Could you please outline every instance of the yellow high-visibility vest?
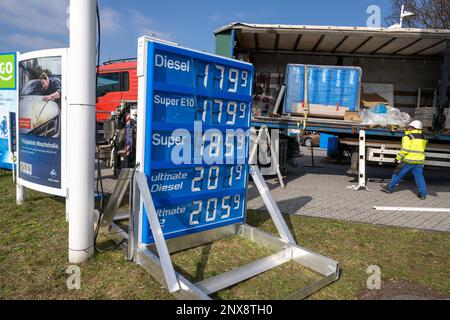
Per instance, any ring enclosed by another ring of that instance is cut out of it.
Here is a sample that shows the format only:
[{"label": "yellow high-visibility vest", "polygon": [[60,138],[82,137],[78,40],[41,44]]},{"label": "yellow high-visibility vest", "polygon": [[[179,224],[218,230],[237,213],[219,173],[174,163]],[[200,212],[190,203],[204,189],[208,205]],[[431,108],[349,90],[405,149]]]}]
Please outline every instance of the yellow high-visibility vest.
[{"label": "yellow high-visibility vest", "polygon": [[427,141],[421,130],[417,130],[405,131],[405,135],[402,139],[402,144],[400,152],[397,154],[396,159],[404,163],[411,164],[424,164],[425,156],[425,152]]}]

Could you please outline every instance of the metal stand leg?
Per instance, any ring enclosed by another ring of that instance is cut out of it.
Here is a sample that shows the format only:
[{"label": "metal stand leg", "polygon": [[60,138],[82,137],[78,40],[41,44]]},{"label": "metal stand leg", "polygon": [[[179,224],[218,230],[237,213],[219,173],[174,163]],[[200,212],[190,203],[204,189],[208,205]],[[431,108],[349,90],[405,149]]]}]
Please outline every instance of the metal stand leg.
[{"label": "metal stand leg", "polygon": [[170,258],[169,252],[164,237],[159,220],[150,192],[148,188],[147,179],[143,172],[135,172],[136,183],[141,193],[141,197],[145,206],[149,223],[155,242],[167,285],[169,292],[180,291],[180,286],[178,282],[176,274]]},{"label": "metal stand leg", "polygon": [[286,87],[285,85],[282,85],[280,89],[280,90],[276,103],[272,112],[270,113],[272,114],[276,114],[278,113],[279,107],[281,104],[282,99],[284,95]]},{"label": "metal stand leg", "polygon": [[133,169],[126,168],[128,169],[121,169],[115,188],[112,193],[111,198],[105,210],[102,218],[102,222],[101,226],[108,228],[110,227],[114,217],[115,216],[123,198],[125,194],[127,188],[130,182]]},{"label": "metal stand leg", "polygon": [[[250,164],[256,164],[257,166],[257,162],[255,162],[255,159],[256,153],[258,149],[258,144],[261,138],[261,136],[263,132],[264,131],[260,129],[256,139],[253,144],[252,148],[250,152],[249,161]],[[250,129],[254,132],[256,132],[256,129],[253,127]]]},{"label": "metal stand leg", "polygon": [[314,151],[314,147],[311,145],[310,149],[311,153],[311,165],[305,164],[304,167],[320,168],[323,166],[316,166],[315,164]]},{"label": "metal stand leg", "polygon": [[128,253],[127,259],[130,261],[135,260],[136,256],[136,250],[138,246],[138,240],[139,234],[137,226],[139,226],[139,221],[140,199],[141,199],[140,194],[139,188],[135,184],[133,180],[131,180],[129,186],[130,184],[130,198],[131,210],[129,218],[128,233],[129,236],[128,241],[128,249],[127,253]]},{"label": "metal stand leg", "polygon": [[269,146],[271,153],[271,160],[276,169],[276,171],[280,184],[283,189],[285,189],[285,186],[283,178],[281,173],[280,168],[277,157],[278,152],[275,149],[272,143],[270,134],[267,126],[261,126],[260,129],[259,133],[255,141],[251,150],[249,159],[249,163],[257,165],[257,161],[255,164],[255,158],[257,150],[258,144],[264,131],[266,135],[268,140]]},{"label": "metal stand leg", "polygon": [[70,209],[68,196],[67,194],[65,207],[66,221],[68,224],[69,220],[69,216],[70,214],[69,207]]},{"label": "metal stand leg", "polygon": [[[347,172],[347,174],[352,175],[356,175],[360,172],[358,170],[359,156],[359,152],[356,151],[356,149],[351,151],[351,163],[350,168]],[[350,148],[353,149],[353,148],[354,147]]]},{"label": "metal stand leg", "polygon": [[258,166],[252,165],[250,168],[250,173],[266,206],[277,229],[282,239],[292,244],[295,244],[295,241],[284,219],[281,214],[276,202],[273,198],[267,185],[260,171]]},{"label": "metal stand leg", "polygon": [[271,153],[271,160],[273,163],[276,169],[277,174],[280,184],[283,189],[285,189],[285,186],[283,178],[281,173],[280,168],[278,161],[278,156],[277,158],[278,153],[274,146],[273,145],[269,131],[267,127],[265,127],[266,132],[268,139],[270,149]]},{"label": "metal stand leg", "polygon": [[25,201],[26,196],[26,192],[25,187],[17,183],[16,186],[16,201],[17,205],[20,205],[24,203]]}]

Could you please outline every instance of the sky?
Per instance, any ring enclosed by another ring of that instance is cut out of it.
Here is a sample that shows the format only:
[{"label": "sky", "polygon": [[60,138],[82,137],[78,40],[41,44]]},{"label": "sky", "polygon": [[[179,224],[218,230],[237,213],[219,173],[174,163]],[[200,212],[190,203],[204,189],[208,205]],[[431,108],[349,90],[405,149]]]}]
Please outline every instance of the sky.
[{"label": "sky", "polygon": [[[381,10],[381,25],[387,27],[383,19],[390,14],[391,8],[390,0],[236,0],[219,1],[207,0],[174,1],[170,0],[99,0],[101,23],[101,61],[105,60],[135,57],[137,38],[142,35],[155,36],[178,43],[183,46],[203,51],[214,52],[214,30],[232,22],[284,24],[352,26],[365,26],[368,18],[367,8],[371,5],[378,5]],[[16,51],[25,52],[43,49],[69,47],[69,37],[68,20],[70,16],[69,0],[0,0],[0,52]]]}]

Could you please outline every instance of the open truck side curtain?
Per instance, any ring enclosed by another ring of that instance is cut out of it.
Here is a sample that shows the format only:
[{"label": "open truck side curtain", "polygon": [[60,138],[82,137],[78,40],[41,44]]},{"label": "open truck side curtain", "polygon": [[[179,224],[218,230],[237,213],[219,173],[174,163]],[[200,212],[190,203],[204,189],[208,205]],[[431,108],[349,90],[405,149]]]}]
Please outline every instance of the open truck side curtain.
[{"label": "open truck side curtain", "polygon": [[[436,119],[440,121],[433,126],[439,130],[443,127],[443,114],[448,104],[448,80],[450,68],[450,30],[399,28],[392,29],[380,28],[323,26],[255,24],[237,22],[221,27],[215,31],[216,41],[216,53],[226,56],[244,60],[253,63],[255,67],[255,84],[258,88],[258,78],[265,80],[268,76],[270,80],[260,85],[268,90],[270,96],[277,96],[276,77],[283,77],[287,64],[354,66],[361,67],[363,75],[362,82],[363,86],[380,87],[388,92],[386,99],[397,108],[413,117],[416,107],[433,106],[436,111]],[[437,96],[425,98],[420,92],[433,88]],[[363,93],[371,94],[367,88]]]},{"label": "open truck side curtain", "polygon": [[[378,93],[393,106],[415,118],[416,109],[421,111],[426,106],[435,109],[434,130],[430,130],[431,124],[424,132],[431,143],[446,156],[450,153],[447,146],[450,139],[450,120],[443,124],[443,113],[448,111],[448,96],[447,89],[450,65],[450,30],[432,30],[401,28],[396,29],[353,27],[258,24],[235,22],[215,30],[216,53],[250,62],[255,66],[255,92],[261,89],[261,95],[276,99],[283,83],[287,64],[343,66],[361,67],[362,71],[362,92],[366,94]],[[399,152],[394,148],[387,150],[384,146],[393,145],[393,141],[399,142],[404,134],[403,130],[393,130],[389,128],[371,128],[357,122],[308,117],[304,130],[332,134],[339,137],[340,145],[357,155],[359,130],[365,130],[367,136],[377,144],[376,150],[393,154]],[[251,126],[258,127],[264,125],[278,130],[298,129],[299,123],[304,123],[303,116],[285,115],[274,117],[270,114],[260,114],[256,107]],[[394,160],[390,157],[383,155],[366,159],[377,162]],[[448,166],[449,161],[433,161]],[[428,124],[434,122],[429,118]]]}]

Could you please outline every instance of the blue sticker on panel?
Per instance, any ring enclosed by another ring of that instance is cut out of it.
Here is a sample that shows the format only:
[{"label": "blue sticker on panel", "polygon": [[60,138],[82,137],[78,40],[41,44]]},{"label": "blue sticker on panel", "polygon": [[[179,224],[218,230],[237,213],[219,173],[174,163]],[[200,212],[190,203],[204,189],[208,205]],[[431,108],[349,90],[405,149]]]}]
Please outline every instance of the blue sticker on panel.
[{"label": "blue sticker on panel", "polygon": [[[253,78],[254,70],[251,64],[151,41],[147,41],[147,72],[144,162],[143,166],[162,229],[166,239],[172,238],[237,223],[243,223],[245,219],[246,200],[249,166],[248,161]],[[142,243],[150,244],[154,242],[146,214],[144,209],[142,223]]]}]

